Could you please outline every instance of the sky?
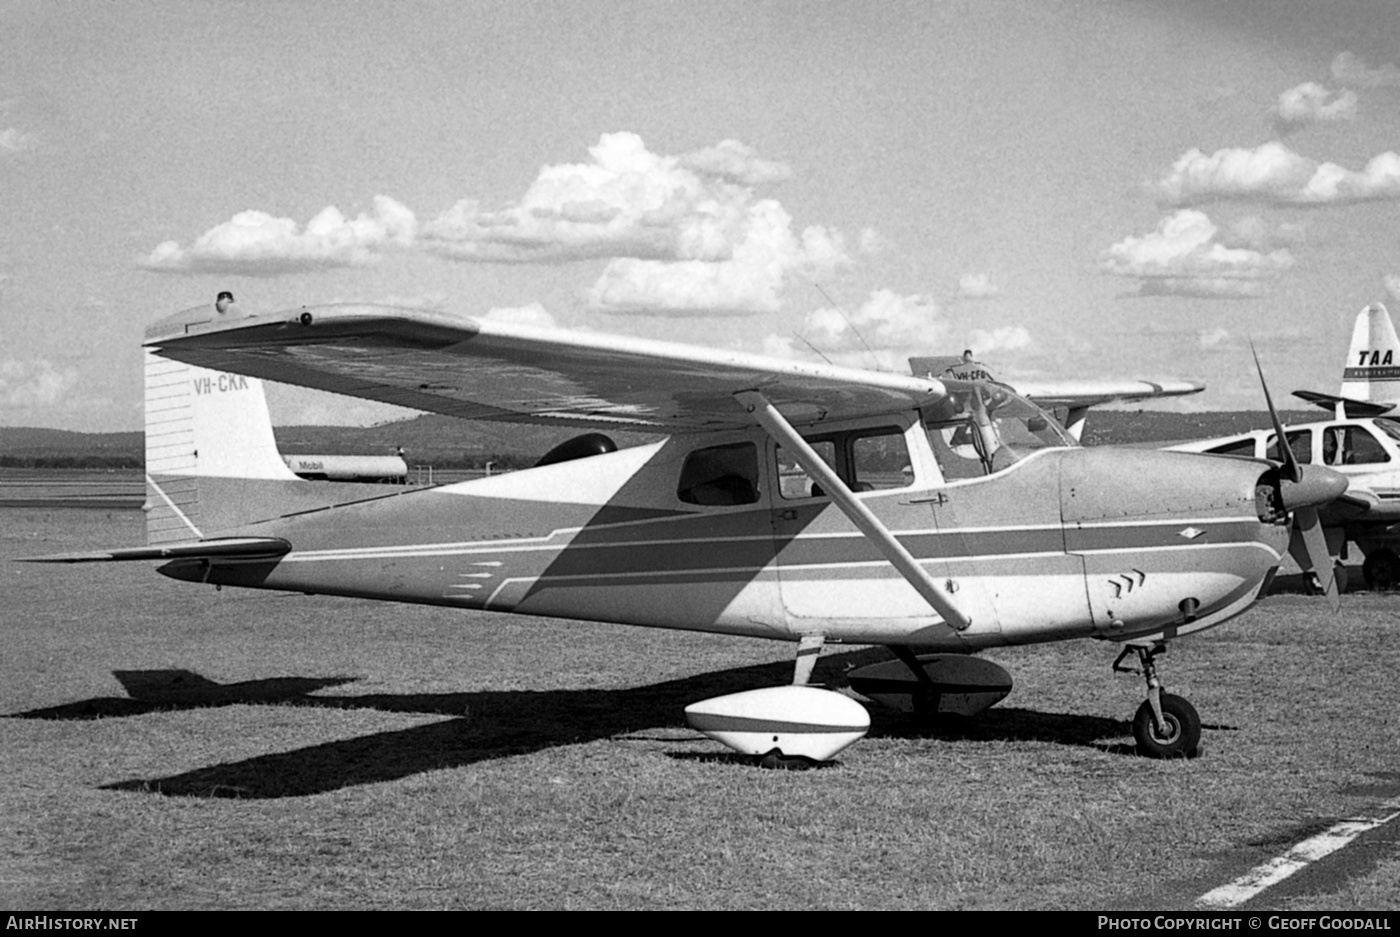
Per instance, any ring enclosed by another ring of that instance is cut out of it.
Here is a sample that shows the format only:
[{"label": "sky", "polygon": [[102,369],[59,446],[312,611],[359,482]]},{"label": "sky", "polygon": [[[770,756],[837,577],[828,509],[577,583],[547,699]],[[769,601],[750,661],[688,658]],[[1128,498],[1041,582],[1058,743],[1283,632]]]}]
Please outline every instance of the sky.
[{"label": "sky", "polygon": [[[1400,315],[1400,5],[1390,0],[1163,2],[1097,0],[862,2],[202,2],[6,0],[0,7],[0,425],[107,431],[141,427],[141,338],[148,323],[233,290],[243,311],[258,314],[329,302],[377,302],[906,372],[909,354],[956,354],[969,346],[1004,379],[1179,378],[1205,381],[1206,393],[1161,406],[1197,410],[1262,409],[1249,343],[1255,345],[1276,400],[1295,388],[1336,392],[1355,313],[1378,300]],[[374,422],[397,415],[385,407],[274,387],[277,423]]]}]

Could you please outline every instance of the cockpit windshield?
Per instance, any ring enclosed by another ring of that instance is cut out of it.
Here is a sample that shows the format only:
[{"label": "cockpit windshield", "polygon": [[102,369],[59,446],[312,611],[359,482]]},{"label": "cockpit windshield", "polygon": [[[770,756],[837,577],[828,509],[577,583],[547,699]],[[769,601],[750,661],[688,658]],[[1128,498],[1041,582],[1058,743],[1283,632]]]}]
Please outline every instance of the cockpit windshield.
[{"label": "cockpit windshield", "polygon": [[1003,470],[1037,450],[1078,445],[1050,415],[1003,385],[987,382],[969,382],[944,379],[949,395],[922,410],[922,420],[946,479],[974,477]]}]

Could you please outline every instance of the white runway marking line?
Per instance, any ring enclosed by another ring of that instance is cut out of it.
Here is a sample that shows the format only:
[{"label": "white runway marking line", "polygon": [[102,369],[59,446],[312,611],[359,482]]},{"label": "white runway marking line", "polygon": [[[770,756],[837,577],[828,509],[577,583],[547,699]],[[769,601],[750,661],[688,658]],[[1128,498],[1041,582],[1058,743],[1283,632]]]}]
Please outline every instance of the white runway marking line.
[{"label": "white runway marking line", "polygon": [[1195,907],[1203,909],[1228,909],[1239,905],[1304,868],[1309,864],[1346,846],[1362,834],[1400,817],[1400,795],[1376,806],[1374,815],[1349,818],[1323,832],[1296,845],[1285,853],[1259,866],[1232,882],[1206,893],[1196,900]]}]

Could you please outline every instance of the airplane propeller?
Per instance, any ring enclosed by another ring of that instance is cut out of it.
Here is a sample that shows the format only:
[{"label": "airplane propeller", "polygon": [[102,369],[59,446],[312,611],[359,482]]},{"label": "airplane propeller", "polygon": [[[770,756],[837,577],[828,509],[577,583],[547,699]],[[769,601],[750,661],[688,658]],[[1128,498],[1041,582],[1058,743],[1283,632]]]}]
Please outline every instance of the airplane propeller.
[{"label": "airplane propeller", "polygon": [[1344,476],[1326,467],[1301,464],[1288,442],[1282,422],[1271,398],[1256,351],[1250,346],[1274,430],[1282,464],[1279,482],[1280,508],[1291,513],[1292,534],[1288,551],[1304,572],[1313,572],[1334,614],[1340,610],[1340,595],[1334,566],[1319,517],[1318,507],[1337,499],[1345,493],[1349,481]]}]

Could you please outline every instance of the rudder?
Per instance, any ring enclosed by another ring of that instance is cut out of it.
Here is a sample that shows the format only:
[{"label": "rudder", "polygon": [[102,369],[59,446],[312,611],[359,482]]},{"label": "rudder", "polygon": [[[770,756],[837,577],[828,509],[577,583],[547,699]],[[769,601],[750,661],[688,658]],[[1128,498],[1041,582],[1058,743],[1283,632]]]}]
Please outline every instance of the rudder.
[{"label": "rudder", "polygon": [[145,507],[148,544],[154,545],[197,540],[256,518],[258,505],[248,503],[249,480],[259,481],[261,490],[269,491],[267,483],[296,482],[298,478],[287,468],[278,451],[261,382],[251,377],[213,371],[164,358],[145,350],[145,441],[147,501]]},{"label": "rudder", "polygon": [[1344,370],[1340,393],[1343,398],[1380,403],[1400,403],[1400,342],[1386,309],[1381,303],[1373,303],[1362,310],[1356,318],[1351,344]]}]

